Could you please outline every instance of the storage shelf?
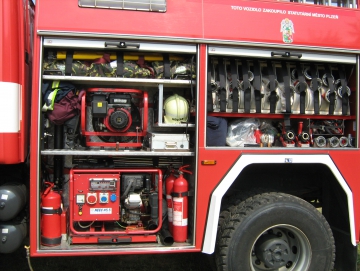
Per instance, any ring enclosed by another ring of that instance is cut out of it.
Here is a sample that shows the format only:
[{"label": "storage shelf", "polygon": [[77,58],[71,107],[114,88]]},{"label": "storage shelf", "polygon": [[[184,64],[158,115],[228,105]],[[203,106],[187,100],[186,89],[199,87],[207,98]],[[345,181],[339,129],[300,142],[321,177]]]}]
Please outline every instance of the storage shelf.
[{"label": "storage shelf", "polygon": [[157,151],[135,150],[102,150],[98,149],[84,150],[59,149],[46,149],[41,151],[41,155],[64,155],[95,156],[194,156],[194,151]]},{"label": "storage shelf", "polygon": [[[277,119],[283,119],[286,114],[282,113],[277,113],[273,114],[269,113],[241,113],[215,112],[209,112],[208,114],[209,116],[220,117],[246,118],[258,118],[262,119],[266,118]],[[340,115],[322,115],[300,114],[289,114],[290,118],[293,119],[337,119],[350,120],[354,120],[357,118],[354,116],[346,115],[348,116]]]},{"label": "storage shelf", "polygon": [[195,127],[195,124],[189,123],[190,124],[183,123],[185,124],[170,124],[160,123],[156,123],[152,126],[155,127],[165,127],[178,128]]},{"label": "storage shelf", "polygon": [[121,84],[121,85],[134,87],[139,86],[144,86],[157,87],[159,83],[165,86],[178,87],[184,87],[188,86],[192,84],[195,85],[197,80],[187,80],[165,79],[155,79],[133,78],[107,77],[95,77],[75,76],[53,75],[42,75],[43,80],[53,80],[70,81],[74,83],[90,85],[99,84],[104,85],[108,85]]}]

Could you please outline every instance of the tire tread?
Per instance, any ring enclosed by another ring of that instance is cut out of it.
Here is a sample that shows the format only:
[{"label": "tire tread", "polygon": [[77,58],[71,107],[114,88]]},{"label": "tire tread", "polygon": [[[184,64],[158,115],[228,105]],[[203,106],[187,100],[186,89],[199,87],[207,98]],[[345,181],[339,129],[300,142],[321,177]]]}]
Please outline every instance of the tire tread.
[{"label": "tire tread", "polygon": [[[248,194],[243,197],[233,198],[227,205],[221,213],[222,221],[219,220],[217,240],[215,251],[215,261],[217,266],[217,270],[222,271],[229,271],[228,264],[229,244],[236,230],[243,221],[255,211],[265,205],[282,201],[290,201],[299,204],[305,208],[313,210],[314,208],[311,204],[299,198],[288,194],[276,192],[268,192],[270,193],[253,194],[247,197]],[[314,212],[324,226],[326,231],[330,236],[332,246],[331,265],[331,271],[334,267],[335,255],[335,243],[330,226],[324,217],[320,212]]]}]

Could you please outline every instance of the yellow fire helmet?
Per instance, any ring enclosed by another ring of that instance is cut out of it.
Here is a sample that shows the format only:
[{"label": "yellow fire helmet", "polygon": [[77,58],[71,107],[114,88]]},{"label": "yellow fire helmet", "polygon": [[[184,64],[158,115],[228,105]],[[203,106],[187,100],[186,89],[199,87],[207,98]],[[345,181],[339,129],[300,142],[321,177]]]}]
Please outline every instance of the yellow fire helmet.
[{"label": "yellow fire helmet", "polygon": [[165,110],[164,118],[164,122],[166,123],[175,124],[179,124],[183,122],[187,122],[188,118],[189,109],[189,105],[186,99],[181,96],[174,94],[166,99],[164,103],[164,112]]}]

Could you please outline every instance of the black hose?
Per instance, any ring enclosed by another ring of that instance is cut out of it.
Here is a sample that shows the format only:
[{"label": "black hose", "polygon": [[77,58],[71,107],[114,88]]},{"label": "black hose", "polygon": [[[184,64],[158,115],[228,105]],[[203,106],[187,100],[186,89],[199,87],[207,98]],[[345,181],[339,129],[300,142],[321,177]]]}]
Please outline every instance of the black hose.
[{"label": "black hose", "polygon": [[120,199],[123,200],[126,198],[129,192],[134,181],[134,179],[131,179],[129,182],[129,183],[124,192],[123,195],[121,195]]},{"label": "black hose", "polygon": [[171,234],[168,230],[163,227],[162,227],[160,231],[160,240],[163,245],[167,246],[171,246],[174,242],[173,236]]}]

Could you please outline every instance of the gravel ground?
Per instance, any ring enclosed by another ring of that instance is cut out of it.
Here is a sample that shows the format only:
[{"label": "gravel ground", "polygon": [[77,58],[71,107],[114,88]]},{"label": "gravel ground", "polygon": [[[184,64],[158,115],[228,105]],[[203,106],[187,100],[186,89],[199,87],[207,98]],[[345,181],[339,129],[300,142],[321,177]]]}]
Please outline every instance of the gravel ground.
[{"label": "gravel ground", "polygon": [[[180,253],[176,254],[132,255],[109,256],[75,257],[36,257],[30,259],[33,271],[100,271],[115,270],[138,271],[156,271],[160,270],[167,271],[198,271],[210,271],[211,269],[206,255],[201,253]],[[30,270],[27,263],[25,247],[22,247],[12,254],[0,254],[0,271],[26,271]]]}]

